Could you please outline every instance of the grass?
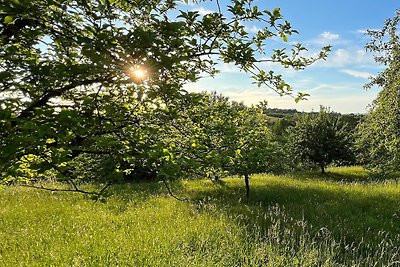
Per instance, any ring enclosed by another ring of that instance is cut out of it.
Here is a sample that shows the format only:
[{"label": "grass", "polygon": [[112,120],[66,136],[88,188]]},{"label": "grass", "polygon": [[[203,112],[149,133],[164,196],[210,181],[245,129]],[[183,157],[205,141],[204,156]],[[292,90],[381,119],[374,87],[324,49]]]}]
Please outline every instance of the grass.
[{"label": "grass", "polygon": [[182,202],[169,197],[163,185],[158,183],[121,185],[111,188],[114,194],[106,203],[94,202],[82,195],[66,193],[53,193],[18,187],[4,187],[0,194],[0,266],[400,266],[400,186],[395,179],[384,181],[371,181],[366,171],[359,167],[331,168],[326,176],[311,172],[288,176],[256,175],[251,178],[251,198],[245,201],[243,179],[229,178],[219,183],[203,180],[177,182],[172,185],[174,192],[183,197],[188,197],[190,201]]}]

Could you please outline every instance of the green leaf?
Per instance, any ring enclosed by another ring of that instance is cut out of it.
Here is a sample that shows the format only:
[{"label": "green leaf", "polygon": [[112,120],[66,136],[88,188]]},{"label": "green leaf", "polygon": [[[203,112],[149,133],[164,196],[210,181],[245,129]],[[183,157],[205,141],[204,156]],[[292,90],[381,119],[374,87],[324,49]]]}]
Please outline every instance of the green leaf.
[{"label": "green leaf", "polygon": [[47,139],[46,140],[46,144],[52,144],[56,142],[57,141],[53,138],[49,138]]},{"label": "green leaf", "polygon": [[9,24],[13,23],[14,19],[14,17],[10,15],[9,15],[4,18],[4,22],[5,24]]}]

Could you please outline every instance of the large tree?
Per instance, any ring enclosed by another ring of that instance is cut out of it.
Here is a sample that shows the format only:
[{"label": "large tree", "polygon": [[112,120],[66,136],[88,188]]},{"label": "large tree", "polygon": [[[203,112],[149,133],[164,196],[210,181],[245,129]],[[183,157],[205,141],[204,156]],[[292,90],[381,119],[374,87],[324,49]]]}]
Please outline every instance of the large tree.
[{"label": "large tree", "polygon": [[[267,87],[282,95],[293,95],[292,89],[280,76],[272,71],[260,69],[260,63],[267,61],[300,70],[320,58],[325,58],[330,47],[325,47],[313,59],[300,56],[306,48],[298,44],[289,49],[277,49],[266,52],[263,48],[271,38],[279,37],[286,42],[288,37],[296,32],[282,16],[279,9],[261,11],[251,0],[231,0],[228,6],[214,0],[216,11],[203,16],[196,11],[188,11],[183,2],[175,0],[11,0],[2,3],[0,10],[0,156],[2,180],[48,176],[50,172],[71,182],[76,189],[77,166],[84,164],[90,158],[106,160],[111,173],[109,177],[121,177],[125,174],[134,173],[144,165],[149,170],[164,168],[169,169],[164,160],[168,149],[163,138],[170,136],[169,127],[162,128],[178,116],[176,105],[185,93],[182,89],[184,84],[197,81],[203,74],[216,75],[219,62],[235,64],[238,68],[252,75],[258,85]],[[265,27],[254,34],[249,33],[244,25],[255,21],[263,23]],[[300,93],[295,98],[300,99],[305,95]]]},{"label": "large tree", "polygon": [[400,43],[398,30],[398,26],[400,19],[400,10],[398,10],[395,17],[386,21],[382,30],[370,30],[367,32],[371,37],[371,41],[367,44],[366,48],[375,54],[375,61],[388,67],[371,81],[366,88],[376,85],[382,88],[377,97],[373,102],[371,109],[359,125],[356,137],[360,160],[370,169],[377,172],[387,172],[398,171],[400,166],[400,66]]}]

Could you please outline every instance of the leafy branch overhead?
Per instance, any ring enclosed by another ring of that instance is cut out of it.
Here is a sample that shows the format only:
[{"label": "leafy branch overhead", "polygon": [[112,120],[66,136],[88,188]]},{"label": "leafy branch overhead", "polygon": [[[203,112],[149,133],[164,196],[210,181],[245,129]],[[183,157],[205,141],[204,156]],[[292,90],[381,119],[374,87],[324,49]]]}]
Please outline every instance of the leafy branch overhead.
[{"label": "leafy branch overhead", "polygon": [[[319,55],[314,58],[305,58],[300,55],[307,49],[297,43],[288,55],[285,49],[275,49],[269,59],[261,59],[256,57],[266,54],[265,45],[268,39],[279,37],[286,42],[290,35],[297,33],[288,22],[284,21],[279,9],[261,11],[249,0],[234,1],[226,7],[227,13],[216,12],[202,16],[196,11],[181,11],[175,18],[169,13],[177,8],[178,1],[32,1],[16,0],[2,8],[2,37],[1,41],[3,53],[2,70],[2,91],[18,93],[30,100],[19,108],[31,110],[35,107],[41,107],[51,98],[46,96],[51,92],[52,97],[62,96],[68,91],[80,86],[91,85],[98,83],[107,85],[114,84],[119,85],[131,82],[127,76],[127,67],[145,64],[153,69],[152,84],[158,84],[168,79],[173,79],[176,85],[197,80],[203,71],[214,75],[216,63],[210,56],[217,55],[226,63],[235,63],[240,69],[253,73],[257,82],[266,85],[281,94],[291,94],[291,89],[279,76],[265,70],[261,71],[257,63],[268,61],[297,69],[301,69],[321,58],[325,58],[330,47],[324,47]],[[266,27],[251,35],[242,24],[248,21],[262,21]],[[37,103],[42,97],[47,101]]]}]

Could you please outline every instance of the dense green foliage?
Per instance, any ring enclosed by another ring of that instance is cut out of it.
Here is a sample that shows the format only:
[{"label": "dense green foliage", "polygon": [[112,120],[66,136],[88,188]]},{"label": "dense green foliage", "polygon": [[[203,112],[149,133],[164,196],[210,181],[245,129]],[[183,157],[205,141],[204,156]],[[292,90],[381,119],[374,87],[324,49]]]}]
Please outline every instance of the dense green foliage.
[{"label": "dense green foliage", "polygon": [[306,114],[298,118],[295,125],[289,129],[288,146],[293,158],[297,158],[304,163],[311,162],[320,168],[322,173],[325,173],[325,169],[327,165],[335,161],[340,164],[342,162],[347,163],[351,163],[354,157],[352,152],[351,131],[342,121],[340,115],[331,112],[325,108],[321,107],[320,112],[316,114]]},{"label": "dense green foliage", "polygon": [[[51,177],[69,181],[75,188],[79,182],[96,179],[105,182],[143,179],[159,179],[180,177],[182,171],[189,173],[200,170],[219,169],[226,164],[219,153],[228,153],[228,161],[236,163],[238,174],[260,171],[261,165],[270,164],[259,161],[260,154],[266,155],[259,146],[264,127],[239,134],[239,129],[246,130],[260,119],[255,109],[250,108],[220,107],[236,114],[223,119],[223,113],[218,114],[214,123],[211,116],[207,118],[205,128],[194,118],[218,110],[218,105],[202,107],[203,97],[189,94],[182,90],[184,84],[197,81],[203,74],[216,75],[218,63],[231,63],[251,75],[258,86],[264,86],[282,95],[291,95],[298,101],[307,95],[301,93],[294,95],[293,90],[278,73],[260,68],[260,63],[269,62],[298,70],[304,68],[320,58],[325,58],[331,47],[324,47],[315,58],[306,58],[301,55],[307,50],[300,44],[267,52],[264,48],[271,38],[277,37],[287,42],[289,36],[297,33],[283,17],[279,9],[261,11],[251,0],[232,0],[229,5],[223,6],[216,2],[217,12],[202,15],[197,11],[188,11],[181,1],[173,0],[132,1],[118,0],[65,0],[14,0],[1,5],[0,20],[0,136],[0,172],[2,181],[8,183],[18,180],[28,181]],[[263,20],[265,27],[254,34],[247,32],[243,24]],[[217,166],[204,165],[211,159],[199,159],[204,151],[216,157]],[[216,133],[215,140],[208,140],[204,130]],[[223,145],[231,136],[238,137],[228,148]],[[219,120],[226,120],[228,128],[218,129],[221,124]],[[253,155],[258,158],[246,163]],[[232,164],[225,171],[232,172]],[[198,113],[187,112],[194,108]],[[230,132],[229,125],[235,128]]]},{"label": "dense green foliage", "polygon": [[106,203],[94,202],[81,195],[75,194],[40,192],[35,190],[13,186],[0,191],[0,230],[0,266],[42,266],[47,265],[68,266],[249,266],[396,266],[400,257],[398,217],[400,204],[400,186],[395,181],[369,183],[367,172],[360,168],[329,168],[329,175],[322,176],[315,172],[299,174],[293,177],[285,176],[259,175],[251,177],[253,190],[250,200],[245,203],[241,200],[244,191],[241,180],[236,178],[222,179],[223,183],[214,183],[208,180],[182,181],[174,183],[174,190],[180,195],[189,197],[190,202],[182,202],[171,199],[161,183],[139,183],[120,185],[112,188],[114,194]]},{"label": "dense green foliage", "polygon": [[396,16],[392,19],[387,20],[382,30],[368,31],[373,40],[366,47],[377,54],[375,58],[377,62],[387,66],[386,70],[379,74],[368,86],[379,85],[382,89],[369,112],[358,128],[357,137],[357,144],[360,155],[360,160],[373,171],[380,172],[389,172],[398,171],[400,166],[400,78],[399,74],[400,68],[400,44],[398,32],[398,25],[400,18],[400,11],[398,11]]}]

